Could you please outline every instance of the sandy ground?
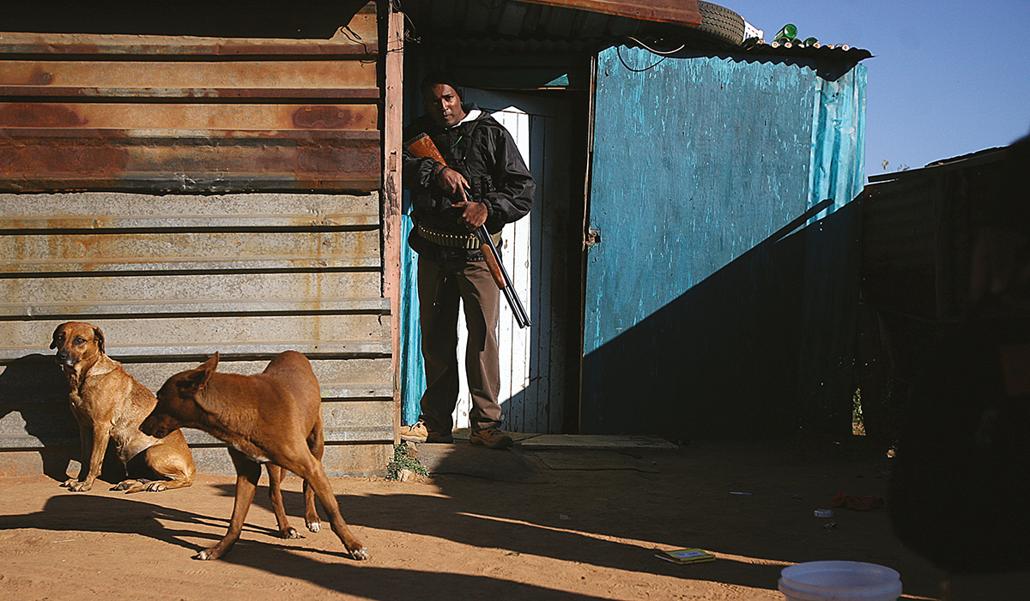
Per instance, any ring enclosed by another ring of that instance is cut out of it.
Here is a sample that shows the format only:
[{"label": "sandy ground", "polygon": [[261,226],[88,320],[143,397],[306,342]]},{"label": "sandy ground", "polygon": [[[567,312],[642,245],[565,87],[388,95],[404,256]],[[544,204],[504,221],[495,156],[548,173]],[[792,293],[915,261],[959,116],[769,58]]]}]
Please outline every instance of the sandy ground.
[{"label": "sandy ground", "polygon": [[[264,485],[260,488],[241,540],[222,561],[196,561],[190,557],[222,536],[232,507],[233,478],[204,476],[190,489],[127,495],[99,486],[89,493],[71,494],[47,477],[0,480],[0,598],[14,600],[99,598],[107,600],[340,598],[390,601],[406,599],[757,599],[783,599],[776,589],[780,568],[791,563],[822,559],[849,559],[881,563],[901,571],[907,597],[938,598],[942,573],[901,546],[892,536],[885,511],[837,511],[832,528],[812,514],[838,491],[866,495],[884,495],[886,460],[761,445],[695,444],[672,451],[491,451],[456,443],[452,461],[434,444],[441,474],[424,483],[339,478],[332,481],[345,517],[373,553],[370,562],[351,561],[328,527],[314,535],[303,529],[300,480],[291,475],[284,487],[288,514],[305,539],[278,539]],[[718,554],[713,563],[677,566],[655,558],[654,548],[703,547]],[[463,466],[499,466],[495,475]]]}]

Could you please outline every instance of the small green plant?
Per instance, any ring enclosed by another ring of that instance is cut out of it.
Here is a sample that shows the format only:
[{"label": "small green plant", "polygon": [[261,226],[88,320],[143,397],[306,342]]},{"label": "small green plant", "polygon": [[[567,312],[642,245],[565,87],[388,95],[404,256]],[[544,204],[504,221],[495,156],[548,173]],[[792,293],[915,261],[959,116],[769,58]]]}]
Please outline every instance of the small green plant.
[{"label": "small green plant", "polygon": [[417,458],[417,453],[414,447],[410,446],[402,440],[399,445],[395,445],[393,460],[387,465],[387,480],[399,480],[402,471],[407,470],[424,477],[428,475],[428,471]]},{"label": "small green plant", "polygon": [[862,406],[861,387],[855,389],[853,396],[852,417],[852,435],[857,436],[864,436],[866,435],[864,423],[864,418]]}]

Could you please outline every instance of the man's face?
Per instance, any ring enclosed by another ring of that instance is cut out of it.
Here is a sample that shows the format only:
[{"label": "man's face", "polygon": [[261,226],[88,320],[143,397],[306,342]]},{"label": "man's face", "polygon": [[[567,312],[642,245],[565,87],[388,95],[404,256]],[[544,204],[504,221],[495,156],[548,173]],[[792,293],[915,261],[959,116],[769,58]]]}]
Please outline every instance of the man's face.
[{"label": "man's face", "polygon": [[466,115],[461,105],[461,99],[457,92],[449,84],[434,84],[427,90],[426,103],[426,109],[431,118],[441,126],[450,127],[460,122]]}]

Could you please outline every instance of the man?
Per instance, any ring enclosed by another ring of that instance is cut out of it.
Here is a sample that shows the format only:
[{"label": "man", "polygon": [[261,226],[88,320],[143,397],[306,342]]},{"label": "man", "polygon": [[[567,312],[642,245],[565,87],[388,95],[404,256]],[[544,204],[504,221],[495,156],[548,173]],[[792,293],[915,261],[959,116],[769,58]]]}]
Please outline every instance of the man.
[{"label": "man", "polygon": [[405,130],[404,139],[409,140],[423,132],[429,135],[447,162],[446,168],[428,158],[418,158],[404,151],[404,182],[411,192],[413,228],[408,243],[418,254],[418,287],[423,354],[427,388],[421,399],[421,416],[417,424],[402,428],[402,439],[452,443],[452,413],[456,405],[459,385],[457,357],[457,325],[459,298],[463,303],[468,336],[465,365],[472,402],[470,443],[493,448],[508,448],[513,439],[501,430],[502,412],[498,400],[500,377],[497,332],[500,293],[489,271],[472,230],[484,224],[498,246],[503,225],[515,221],[529,213],[535,184],[512,137],[496,120],[471,105],[463,104],[460,91],[453,79],[444,74],[431,74],[423,80],[421,87],[427,113]]}]

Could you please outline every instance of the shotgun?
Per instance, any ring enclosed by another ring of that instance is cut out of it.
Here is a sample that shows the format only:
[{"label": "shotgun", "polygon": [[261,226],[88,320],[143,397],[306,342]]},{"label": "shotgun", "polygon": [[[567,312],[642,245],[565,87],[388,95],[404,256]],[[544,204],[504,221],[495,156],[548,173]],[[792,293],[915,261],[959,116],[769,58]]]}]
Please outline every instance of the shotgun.
[{"label": "shotgun", "polygon": [[[499,252],[484,224],[472,231],[480,243],[480,249],[483,254],[489,270],[498,288],[502,291],[519,327],[524,329],[532,324],[513,286],[509,275],[500,259]],[[430,158],[445,167],[449,167],[433,141],[427,134],[423,133],[417,136],[406,144],[407,150],[413,155],[420,158]],[[468,191],[463,190],[462,194],[468,199]]]}]

